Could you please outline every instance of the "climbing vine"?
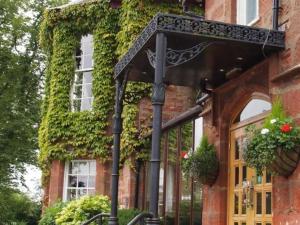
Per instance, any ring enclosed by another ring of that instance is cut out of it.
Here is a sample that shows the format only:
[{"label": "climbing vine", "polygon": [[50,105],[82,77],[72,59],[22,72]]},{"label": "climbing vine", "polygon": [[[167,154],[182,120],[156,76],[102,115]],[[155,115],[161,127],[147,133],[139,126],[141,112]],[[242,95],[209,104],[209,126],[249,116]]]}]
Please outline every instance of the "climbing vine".
[{"label": "climbing vine", "polygon": [[[47,178],[49,174],[50,162],[54,159],[58,159],[62,160],[83,157],[97,157],[105,160],[109,155],[109,149],[112,140],[111,136],[107,134],[111,114],[113,107],[114,88],[112,79],[113,75],[113,70],[116,60],[115,52],[116,48],[115,36],[118,30],[118,10],[112,9],[107,1],[94,1],[88,3],[72,5],[61,8],[47,10],[44,15],[44,21],[41,28],[41,43],[48,55],[48,69],[46,78],[45,97],[42,114],[43,116],[39,132],[39,143],[41,151],[39,159],[44,177],[44,182],[47,182]],[[74,78],[75,64],[75,50],[79,46],[81,37],[89,33],[94,35],[94,50],[93,91],[94,98],[92,111],[76,112],[71,112],[70,107],[70,92],[72,83]]]},{"label": "climbing vine", "polygon": [[[45,97],[42,108],[42,119],[39,131],[40,156],[39,160],[44,176],[44,185],[48,180],[50,164],[53,159],[69,160],[81,157],[96,157],[105,161],[110,155],[110,148],[112,144],[112,138],[109,131],[112,120],[114,96],[113,73],[114,66],[117,61],[129,48],[140,32],[157,12],[164,12],[177,13],[181,12],[179,4],[157,3],[153,0],[123,0],[120,10],[111,8],[108,0],[94,0],[46,10],[40,32],[40,42],[48,58],[47,74],[45,81]],[[75,51],[79,46],[81,37],[87,34],[93,34],[94,40],[94,52],[93,87],[92,87],[94,98],[92,111],[70,112],[70,92],[74,77],[75,65]],[[130,82],[127,87],[123,115],[123,133],[121,141],[121,159],[124,163],[130,156],[139,157],[143,156],[144,152],[136,153],[135,149],[139,149],[146,143],[143,134],[148,132],[147,128],[140,131],[137,127],[138,103],[141,99],[150,95],[151,86],[146,84],[137,84]]]}]

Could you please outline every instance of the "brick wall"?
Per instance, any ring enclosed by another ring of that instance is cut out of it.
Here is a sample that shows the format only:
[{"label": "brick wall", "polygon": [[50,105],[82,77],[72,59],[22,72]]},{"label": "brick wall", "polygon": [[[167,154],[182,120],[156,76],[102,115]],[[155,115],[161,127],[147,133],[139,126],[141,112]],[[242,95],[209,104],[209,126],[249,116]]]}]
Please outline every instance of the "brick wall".
[{"label": "brick wall", "polygon": [[[263,62],[257,65],[238,78],[231,81],[223,87],[215,92],[213,96],[213,106],[212,111],[204,115],[205,131],[216,145],[221,164],[220,174],[215,184],[211,187],[204,187],[204,194],[203,225],[219,225],[227,224],[227,158],[230,121],[242,107],[253,92],[258,92],[270,97],[281,96],[285,109],[300,123],[300,70],[291,69],[300,64],[300,0],[281,0],[281,6],[279,22],[284,24],[280,28],[286,31],[286,49],[283,51],[270,57]],[[300,165],[289,178],[275,177],[273,181],[273,225],[285,225],[300,224]],[[236,0],[207,0],[205,15],[207,19],[235,23],[235,15]],[[267,28],[271,28],[272,24],[272,0],[259,0],[259,6],[260,18],[254,26]],[[279,76],[279,79],[273,79]]]}]

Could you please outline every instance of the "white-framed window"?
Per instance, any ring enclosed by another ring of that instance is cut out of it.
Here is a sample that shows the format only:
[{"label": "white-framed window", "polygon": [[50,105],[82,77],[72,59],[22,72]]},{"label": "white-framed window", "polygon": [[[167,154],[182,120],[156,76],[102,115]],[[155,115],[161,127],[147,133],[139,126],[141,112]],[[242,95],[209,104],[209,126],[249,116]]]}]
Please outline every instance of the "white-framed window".
[{"label": "white-framed window", "polygon": [[237,0],[237,24],[246,25],[251,25],[258,21],[259,17],[259,0]]},{"label": "white-framed window", "polygon": [[88,35],[81,38],[80,48],[76,49],[76,65],[75,76],[73,82],[71,93],[71,101],[72,111],[83,111],[92,109],[93,96],[92,89],[92,83],[93,77],[92,79],[93,61],[93,35]]},{"label": "white-framed window", "polygon": [[71,161],[66,161],[65,166],[64,180],[63,201],[67,201],[75,199],[85,195],[95,195],[96,171],[96,160],[73,160]]}]

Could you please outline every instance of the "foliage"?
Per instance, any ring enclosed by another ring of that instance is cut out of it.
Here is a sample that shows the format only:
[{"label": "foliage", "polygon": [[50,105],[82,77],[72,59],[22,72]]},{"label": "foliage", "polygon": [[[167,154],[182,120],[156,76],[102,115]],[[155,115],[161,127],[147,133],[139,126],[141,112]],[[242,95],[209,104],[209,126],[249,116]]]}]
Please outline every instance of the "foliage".
[{"label": "foliage", "polygon": [[[108,127],[111,123],[111,117],[113,106],[114,91],[113,82],[113,69],[118,57],[124,55],[138,35],[151,18],[159,11],[164,12],[178,13],[182,11],[180,4],[158,3],[153,0],[124,0],[120,9],[113,9],[109,7],[109,1],[102,0],[87,1],[61,8],[56,8],[45,11],[41,30],[40,41],[47,55],[48,63],[45,90],[45,96],[42,109],[42,120],[39,132],[39,144],[41,151],[39,161],[43,170],[44,184],[48,180],[50,163],[53,159],[68,160],[83,157],[98,157],[104,161],[110,156],[112,139],[108,134]],[[93,94],[95,98],[93,104],[93,112],[70,112],[70,106],[69,93],[74,75],[75,64],[74,53],[79,44],[80,37],[91,32],[95,38],[94,47]],[[146,159],[145,151],[137,151],[146,145],[147,141],[143,135],[150,132],[148,124],[139,129],[137,127],[138,104],[141,99],[149,96],[151,89],[150,85],[129,82],[127,86],[123,114],[123,133],[121,139],[121,163],[125,162],[132,157]]]},{"label": "foliage", "polygon": [[210,144],[209,144],[207,136],[203,136],[200,144],[198,147],[195,152],[189,152],[183,160],[182,167],[182,168],[184,172],[188,177],[192,176],[193,177],[200,182],[204,184],[205,184],[212,179],[214,179],[217,174],[219,166],[218,165],[218,160],[215,149],[214,145]]},{"label": "foliage", "polygon": [[141,213],[141,211],[137,209],[119,209],[118,212],[119,225],[126,225],[136,216],[140,213]]},{"label": "foliage", "polygon": [[32,200],[23,193],[19,191],[8,188],[9,189],[2,189],[0,192],[0,218],[1,224],[18,224],[37,225],[41,212],[41,204]]},{"label": "foliage", "polygon": [[94,216],[102,212],[109,212],[110,208],[110,201],[108,197],[106,196],[95,195],[97,196],[84,196],[77,200],[74,200],[70,202],[56,215],[56,219],[55,221],[57,225],[79,225]]},{"label": "foliage", "polygon": [[44,74],[44,59],[38,47],[38,32],[41,21],[41,17],[43,10],[47,7],[56,3],[60,4],[64,1],[42,0],[0,0],[0,81],[0,121],[0,146],[1,150],[0,161],[0,189],[10,186],[13,186],[13,182],[21,176],[24,172],[26,164],[35,164],[36,160],[37,138],[37,129],[39,120],[40,102],[41,98],[40,93],[41,85]]},{"label": "foliage", "polygon": [[[42,113],[43,117],[39,133],[39,143],[41,150],[39,161],[43,171],[45,183],[49,174],[49,163],[54,159],[72,159],[82,157],[98,157],[104,160],[108,157],[112,138],[107,135],[107,129],[110,118],[109,116],[113,108],[114,89],[112,83],[113,69],[116,57],[114,52],[116,47],[115,37],[117,26],[117,11],[110,8],[107,1],[94,1],[92,2],[72,5],[61,9],[49,10],[45,12],[41,33],[41,42],[48,55],[49,62],[46,81],[45,96]],[[93,34],[95,40],[102,40],[94,42],[94,51],[93,90],[94,96],[93,107],[93,111],[75,112],[70,111],[69,93],[74,76],[75,64],[74,52],[79,43],[81,36],[89,33]]]},{"label": "foliage", "polygon": [[292,118],[286,116],[281,103],[278,99],[273,104],[271,113],[265,121],[263,128],[258,128],[253,125],[246,128],[247,136],[247,140],[245,145],[245,150],[243,154],[244,159],[249,167],[256,168],[258,174],[262,174],[263,170],[267,168],[274,160],[276,156],[276,151],[278,147],[285,151],[292,151],[296,146],[300,144],[299,129],[295,124]]},{"label": "foliage", "polygon": [[55,220],[56,217],[58,213],[62,211],[63,208],[66,204],[62,202],[59,201],[48,207],[45,210],[40,221],[39,220],[39,225],[56,225]]}]

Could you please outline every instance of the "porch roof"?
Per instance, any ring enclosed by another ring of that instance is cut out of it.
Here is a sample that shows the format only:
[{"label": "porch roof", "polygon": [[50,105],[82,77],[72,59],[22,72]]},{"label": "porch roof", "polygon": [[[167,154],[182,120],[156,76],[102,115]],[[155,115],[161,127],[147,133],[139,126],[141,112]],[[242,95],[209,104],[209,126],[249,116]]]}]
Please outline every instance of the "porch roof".
[{"label": "porch roof", "polygon": [[270,55],[285,48],[285,33],[281,31],[238,25],[206,20],[199,18],[159,13],[152,19],[139,36],[128,51],[115,66],[115,78],[123,77],[126,70],[128,73],[128,81],[135,81],[152,83],[154,78],[155,54],[155,40],[156,33],[161,32],[165,33],[167,38],[166,68],[165,83],[170,84],[184,86],[199,87],[203,81],[211,85],[211,88],[215,88],[222,84],[231,77],[248,69]]}]

